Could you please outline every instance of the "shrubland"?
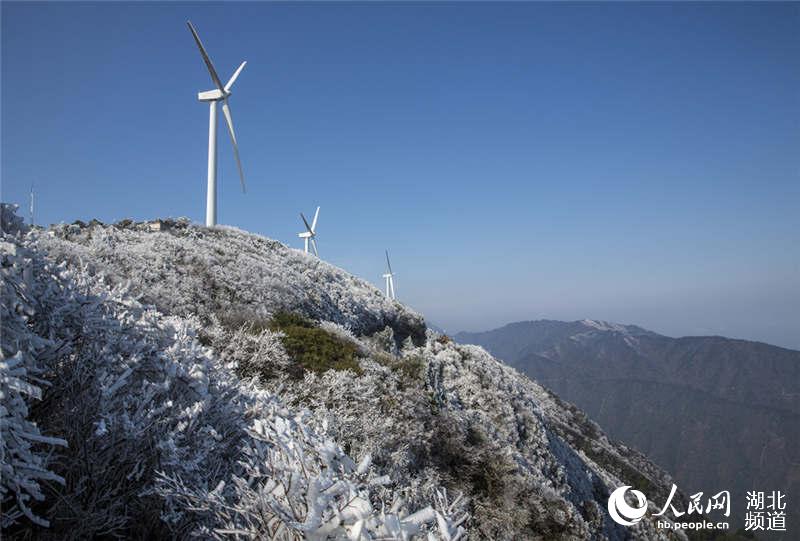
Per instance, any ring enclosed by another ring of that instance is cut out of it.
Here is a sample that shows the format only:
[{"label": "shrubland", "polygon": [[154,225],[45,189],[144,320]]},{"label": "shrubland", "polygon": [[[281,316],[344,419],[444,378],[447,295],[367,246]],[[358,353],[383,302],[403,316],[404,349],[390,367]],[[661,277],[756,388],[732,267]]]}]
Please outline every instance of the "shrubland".
[{"label": "shrubland", "polygon": [[670,487],[669,477],[639,454],[610,440],[579,411],[476,347],[462,345],[426,329],[422,317],[365,282],[318,259],[273,241],[230,228],[206,228],[175,221],[167,231],[152,232],[134,223],[65,225],[27,232],[4,207],[2,251],[3,292],[2,393],[4,533],[12,537],[85,537],[333,539],[486,538],[500,539],[681,538],[681,532],[658,532],[647,519],[629,530],[610,521],[604,506],[611,488],[645,480],[656,497]]}]

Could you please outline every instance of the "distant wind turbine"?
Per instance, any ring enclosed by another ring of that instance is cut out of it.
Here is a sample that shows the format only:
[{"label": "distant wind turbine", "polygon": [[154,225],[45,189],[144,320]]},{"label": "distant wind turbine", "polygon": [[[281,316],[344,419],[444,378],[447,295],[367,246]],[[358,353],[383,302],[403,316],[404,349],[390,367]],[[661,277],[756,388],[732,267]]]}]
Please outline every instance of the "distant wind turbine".
[{"label": "distant wind turbine", "polygon": [[316,228],[320,207],[318,206],[315,213],[311,226],[301,211],[300,215],[306,228],[306,231],[299,233],[298,236],[304,239],[304,250],[307,254],[309,251],[309,242],[311,243],[315,255],[319,257],[315,238],[316,236]]},{"label": "distant wind turbine", "polygon": [[388,250],[386,250],[387,273],[382,274],[386,281],[386,295],[391,299],[396,299],[393,280],[394,273],[393,273],[389,259]]},{"label": "distant wind turbine", "polygon": [[241,163],[231,114],[227,99],[231,94],[230,90],[247,62],[242,62],[225,85],[223,86],[211,61],[201,41],[197,32],[191,22],[186,22],[199,49],[201,55],[215,85],[215,89],[198,93],[198,100],[209,102],[210,107],[209,128],[208,167],[206,221],[206,226],[216,226],[217,208],[216,194],[217,154],[217,142],[216,138],[217,126],[217,103],[222,100],[222,109],[232,143],[233,150],[239,173],[242,191],[245,192],[244,176]]}]

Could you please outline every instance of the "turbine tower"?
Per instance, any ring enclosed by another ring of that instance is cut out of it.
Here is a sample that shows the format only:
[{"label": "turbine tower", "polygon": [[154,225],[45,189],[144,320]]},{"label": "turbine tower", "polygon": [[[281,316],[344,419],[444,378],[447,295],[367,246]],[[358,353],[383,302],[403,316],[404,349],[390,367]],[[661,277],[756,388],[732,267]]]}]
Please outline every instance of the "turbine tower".
[{"label": "turbine tower", "polygon": [[390,299],[395,300],[396,299],[393,280],[394,275],[391,266],[388,253],[388,250],[386,250],[386,257],[388,272],[382,275],[386,281],[386,294]]},{"label": "turbine tower", "polygon": [[221,101],[223,114],[225,118],[232,144],[233,150],[239,173],[243,194],[245,190],[244,177],[229,105],[228,98],[231,94],[230,90],[247,62],[242,62],[225,85],[223,86],[195,28],[190,21],[186,22],[199,49],[201,55],[215,85],[215,89],[198,93],[198,99],[205,102],[209,102],[210,109],[209,126],[208,168],[207,187],[206,226],[215,226],[217,221],[217,188],[216,183],[217,165],[216,161],[217,153],[217,103]]},{"label": "turbine tower", "polygon": [[320,209],[318,205],[311,226],[301,211],[300,215],[306,228],[306,231],[299,233],[298,236],[304,239],[304,249],[305,253],[309,253],[309,242],[311,243],[315,255],[319,257],[315,239],[316,235],[316,226]]}]

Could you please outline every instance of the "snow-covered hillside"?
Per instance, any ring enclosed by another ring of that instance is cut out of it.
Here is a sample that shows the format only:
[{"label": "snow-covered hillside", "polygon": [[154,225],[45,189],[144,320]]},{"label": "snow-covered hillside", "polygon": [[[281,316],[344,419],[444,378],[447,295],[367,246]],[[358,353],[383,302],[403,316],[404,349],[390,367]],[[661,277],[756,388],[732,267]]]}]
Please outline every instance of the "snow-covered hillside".
[{"label": "snow-covered hillside", "polygon": [[[584,414],[475,346],[463,346],[425,329],[422,317],[340,269],[271,240],[229,228],[207,228],[176,221],[157,233],[140,224],[63,226],[27,232],[5,209],[2,249],[2,360],[0,364],[3,526],[7,534],[82,538],[110,535],[155,538],[211,537],[397,539],[421,536],[437,539],[504,539],[667,538],[647,519],[630,529],[612,523],[605,507],[609,491],[623,484],[635,485],[662,502],[672,480],[640,455],[607,439]],[[320,351],[345,359],[328,366]]]},{"label": "snow-covered hillside", "polygon": [[421,316],[388,299],[373,286],[311,255],[290,248],[279,242],[225,226],[210,228],[192,226],[184,221],[164,221],[165,232],[150,232],[147,226],[126,223],[123,227],[92,225],[86,227],[62,225],[40,235],[36,246],[49,252],[52,258],[84,267],[110,284],[130,280],[130,294],[166,313],[182,316],[195,315],[207,323],[212,315],[220,317],[263,317],[281,309],[304,314],[317,320],[332,321],[349,327],[358,333],[372,333],[389,325],[403,338],[410,335],[418,344],[425,340],[425,327]]}]

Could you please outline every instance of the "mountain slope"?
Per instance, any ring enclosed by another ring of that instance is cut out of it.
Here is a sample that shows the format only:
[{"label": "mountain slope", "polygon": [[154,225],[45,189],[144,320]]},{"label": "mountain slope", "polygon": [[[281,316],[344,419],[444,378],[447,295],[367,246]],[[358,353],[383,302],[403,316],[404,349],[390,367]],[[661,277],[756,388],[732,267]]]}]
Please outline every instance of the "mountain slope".
[{"label": "mountain slope", "polygon": [[672,473],[686,492],[731,490],[740,506],[732,515],[742,518],[746,490],[783,490],[789,499],[800,497],[800,353],[761,343],[717,337],[670,338],[635,327],[588,321],[567,322],[535,321],[516,323],[485,333],[461,333],[455,336],[460,341],[483,345],[491,352],[584,410],[613,436],[637,448]]},{"label": "mountain slope", "polygon": [[[660,532],[649,517],[628,529],[610,520],[605,507],[609,491],[625,483],[642,487],[654,501],[664,501],[672,479],[641,455],[609,440],[584,414],[475,346],[463,346],[426,331],[422,318],[366,283],[323,262],[272,241],[229,228],[207,228],[174,222],[167,231],[152,232],[142,223],[109,227],[95,222],[3,237],[4,304],[19,336],[41,336],[48,346],[28,347],[19,339],[2,342],[4,359],[22,351],[27,367],[53,384],[42,392],[43,402],[18,415],[36,422],[43,435],[65,438],[69,446],[44,445],[37,452],[43,466],[65,482],[40,482],[43,499],[32,511],[50,520],[53,536],[83,538],[104,534],[155,537],[225,537],[234,532],[277,539],[403,537],[430,534],[437,538],[566,539],[684,538],[682,532]],[[10,534],[44,536],[47,532],[17,516]],[[342,355],[342,365],[328,361]]]}]

